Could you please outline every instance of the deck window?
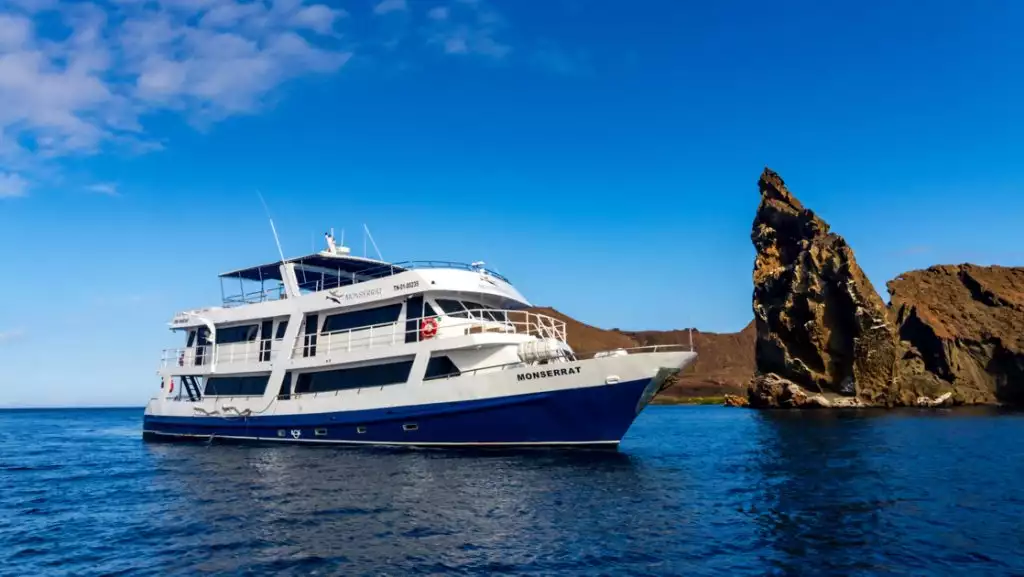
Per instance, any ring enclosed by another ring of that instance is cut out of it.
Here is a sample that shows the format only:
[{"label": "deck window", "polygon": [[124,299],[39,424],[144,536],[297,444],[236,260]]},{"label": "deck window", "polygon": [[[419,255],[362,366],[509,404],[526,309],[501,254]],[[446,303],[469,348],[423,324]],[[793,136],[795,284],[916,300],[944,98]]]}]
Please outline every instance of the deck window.
[{"label": "deck window", "polygon": [[324,321],[322,333],[336,332],[384,324],[397,322],[402,310],[403,303],[396,303],[391,305],[327,316]]},{"label": "deck window", "polygon": [[296,380],[295,389],[296,394],[321,392],[374,387],[403,383],[407,382],[411,371],[412,361],[396,362],[334,370],[299,374]]},{"label": "deck window", "polygon": [[265,375],[245,376],[230,377],[220,376],[207,377],[205,385],[204,396],[259,396],[264,394],[269,380],[269,374]]},{"label": "deck window", "polygon": [[448,315],[455,315],[459,313],[464,313],[465,309],[460,301],[448,299],[436,299],[436,302],[441,309]]},{"label": "deck window", "polygon": [[475,318],[483,320],[489,320],[498,321],[494,314],[488,310],[484,310],[490,308],[479,303],[468,301],[462,301],[464,306],[471,311],[470,314]]},{"label": "deck window", "polygon": [[293,381],[293,373],[289,371],[285,373],[280,386],[278,397],[281,400],[287,400],[291,398],[292,385]]},{"label": "deck window", "polygon": [[285,320],[278,323],[275,335],[275,339],[279,340],[284,339],[288,324],[289,321]]},{"label": "deck window", "polygon": [[461,374],[457,366],[451,360],[448,356],[431,357],[428,362],[424,378],[425,380],[453,376],[458,376]]},{"label": "deck window", "polygon": [[246,342],[252,342],[256,340],[259,330],[259,324],[241,326],[218,328],[216,332],[216,344],[224,344]]}]

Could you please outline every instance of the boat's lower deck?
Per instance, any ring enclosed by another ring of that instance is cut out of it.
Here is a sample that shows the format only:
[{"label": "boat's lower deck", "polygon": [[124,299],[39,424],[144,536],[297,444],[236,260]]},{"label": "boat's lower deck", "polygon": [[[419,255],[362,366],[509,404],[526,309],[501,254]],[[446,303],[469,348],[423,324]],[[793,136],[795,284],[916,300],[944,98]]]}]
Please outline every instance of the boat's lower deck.
[{"label": "boat's lower deck", "polygon": [[144,438],[152,440],[197,440],[433,446],[517,446],[550,445],[615,447],[660,385],[660,380],[647,378],[619,383],[492,398],[374,409],[290,415],[221,417],[193,417],[145,415]]}]

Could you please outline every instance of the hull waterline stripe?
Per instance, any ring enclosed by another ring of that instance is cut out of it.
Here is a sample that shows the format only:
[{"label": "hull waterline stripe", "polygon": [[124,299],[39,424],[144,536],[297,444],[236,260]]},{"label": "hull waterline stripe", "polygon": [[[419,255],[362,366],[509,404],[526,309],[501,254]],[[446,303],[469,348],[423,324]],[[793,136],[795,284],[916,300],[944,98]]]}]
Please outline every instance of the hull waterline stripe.
[{"label": "hull waterline stripe", "polygon": [[348,444],[388,446],[526,446],[549,445],[616,445],[621,442],[616,440],[594,441],[541,441],[519,442],[397,442],[317,439],[302,439],[271,437],[259,437],[181,433],[169,433],[151,430],[143,430],[143,434],[149,434],[170,437],[183,437],[199,439],[221,439],[261,441],[271,441],[287,443],[340,444]]}]

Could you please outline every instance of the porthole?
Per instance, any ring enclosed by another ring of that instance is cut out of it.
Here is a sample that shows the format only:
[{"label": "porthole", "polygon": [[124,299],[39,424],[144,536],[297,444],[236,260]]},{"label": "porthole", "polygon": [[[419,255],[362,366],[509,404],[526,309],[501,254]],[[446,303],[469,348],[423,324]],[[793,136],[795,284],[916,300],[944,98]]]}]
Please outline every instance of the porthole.
[{"label": "porthole", "polygon": [[286,430],[280,429],[278,430],[277,431],[277,436],[280,437],[285,437],[287,433],[286,434]]},{"label": "porthole", "polygon": [[403,430],[407,432],[415,431],[418,430],[418,424],[414,423],[405,423],[407,424],[403,424]]},{"label": "porthole", "polygon": [[364,434],[367,432],[367,428],[364,426],[358,426],[356,431],[357,431],[358,434]]},{"label": "porthole", "polygon": [[327,434],[327,429],[325,428],[316,428],[314,431],[315,436],[320,437],[326,436]]}]

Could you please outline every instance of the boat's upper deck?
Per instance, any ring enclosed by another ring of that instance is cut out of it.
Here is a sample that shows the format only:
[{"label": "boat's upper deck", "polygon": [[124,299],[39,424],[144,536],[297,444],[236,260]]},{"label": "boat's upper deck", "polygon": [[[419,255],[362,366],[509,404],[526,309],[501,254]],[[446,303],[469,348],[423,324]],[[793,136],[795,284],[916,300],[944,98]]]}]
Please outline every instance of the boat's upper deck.
[{"label": "boat's upper deck", "polygon": [[481,263],[470,264],[444,261],[414,261],[395,263],[325,251],[275,262],[228,272],[220,275],[223,305],[231,307],[284,298],[286,293],[280,267],[284,263],[293,265],[299,289],[304,293],[328,290],[395,275],[414,269],[435,268],[471,271],[491,276],[511,284],[505,277],[493,271],[483,268]]}]

